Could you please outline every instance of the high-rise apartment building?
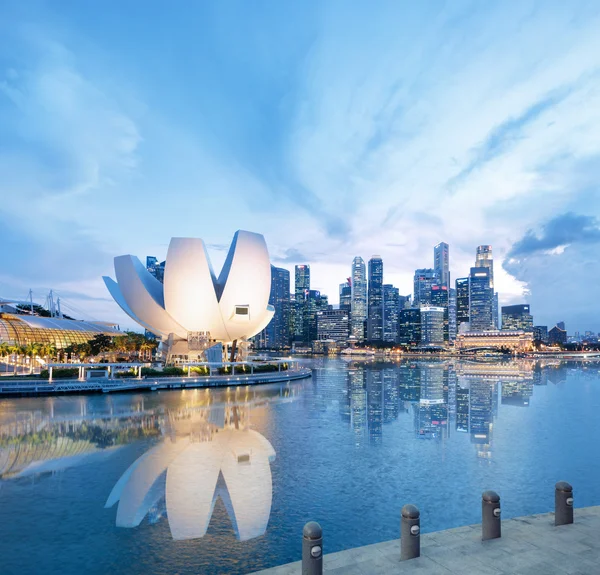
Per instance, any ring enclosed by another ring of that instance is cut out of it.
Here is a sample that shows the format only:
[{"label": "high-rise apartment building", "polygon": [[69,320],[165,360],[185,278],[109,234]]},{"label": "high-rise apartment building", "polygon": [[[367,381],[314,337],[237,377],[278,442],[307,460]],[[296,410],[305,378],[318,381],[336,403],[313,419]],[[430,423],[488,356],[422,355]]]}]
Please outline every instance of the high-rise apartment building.
[{"label": "high-rise apartment building", "polygon": [[450,288],[449,252],[449,244],[442,242],[434,247],[434,267],[438,280],[439,284]]},{"label": "high-rise apartment building", "polygon": [[339,285],[339,309],[345,310],[349,313],[351,310],[352,296],[351,283],[351,279],[348,277],[347,281]]},{"label": "high-rise apartment building", "polygon": [[490,267],[474,267],[470,269],[469,284],[469,317],[470,331],[483,331],[493,329],[493,290],[490,286]]},{"label": "high-rise apartment building", "polygon": [[351,334],[361,341],[365,339],[365,324],[367,317],[367,285],[366,268],[364,260],[358,256],[353,259],[351,274],[351,289],[352,293],[351,310]]},{"label": "high-rise apartment building", "polygon": [[390,284],[383,284],[383,340],[387,342],[397,342],[398,338],[398,323],[400,308],[400,302],[399,289]]},{"label": "high-rise apartment building", "polygon": [[502,306],[502,330],[521,330],[531,332],[533,331],[533,318],[530,311],[530,306],[527,304],[519,304],[521,305]]},{"label": "high-rise apartment building", "polygon": [[377,342],[383,341],[383,263],[380,256],[372,256],[368,263],[368,308],[367,331],[367,340]]},{"label": "high-rise apartment building", "polygon": [[459,278],[455,281],[456,301],[456,333],[459,333],[461,329],[461,325],[469,323],[469,277],[464,278]]},{"label": "high-rise apartment building", "polygon": [[431,287],[438,283],[437,275],[434,269],[428,268],[420,269],[415,270],[414,279],[414,290],[413,305],[416,307],[429,304],[431,295]]},{"label": "high-rise apartment building", "polygon": [[305,331],[307,323],[304,318],[307,301],[308,293],[310,289],[310,265],[295,265],[295,288],[294,293],[295,297],[294,314],[294,340],[307,343],[309,342],[308,335]]},{"label": "high-rise apartment building", "polygon": [[421,318],[421,346],[444,346],[444,324],[445,308],[436,306],[421,306],[420,310]]}]

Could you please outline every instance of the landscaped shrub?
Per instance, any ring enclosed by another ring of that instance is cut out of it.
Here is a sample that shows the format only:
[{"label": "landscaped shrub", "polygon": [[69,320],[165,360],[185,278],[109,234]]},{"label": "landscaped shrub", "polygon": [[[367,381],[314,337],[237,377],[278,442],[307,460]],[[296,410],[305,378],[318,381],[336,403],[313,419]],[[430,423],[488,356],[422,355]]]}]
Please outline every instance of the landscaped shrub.
[{"label": "landscaped shrub", "polygon": [[175,377],[184,376],[185,374],[184,370],[182,368],[176,367],[165,367],[162,372],[163,376],[168,377]]},{"label": "landscaped shrub", "polygon": [[205,376],[205,375],[209,375],[209,371],[208,367],[202,366],[193,366],[195,367],[191,367],[190,372],[194,374]]},{"label": "landscaped shrub", "polygon": [[[71,379],[79,377],[79,372],[78,368],[53,368],[53,379]],[[45,379],[49,378],[49,369],[43,369],[40,374],[41,378]]]},{"label": "landscaped shrub", "polygon": [[120,371],[115,373],[114,376],[118,378],[129,378],[137,376],[134,370],[128,370],[126,371]]},{"label": "landscaped shrub", "polygon": [[269,364],[256,364],[258,365],[254,365],[254,373],[273,372],[278,371],[278,367],[277,365]]},{"label": "landscaped shrub", "polygon": [[226,366],[218,368],[218,373],[221,375],[230,375],[231,373],[231,366]]}]

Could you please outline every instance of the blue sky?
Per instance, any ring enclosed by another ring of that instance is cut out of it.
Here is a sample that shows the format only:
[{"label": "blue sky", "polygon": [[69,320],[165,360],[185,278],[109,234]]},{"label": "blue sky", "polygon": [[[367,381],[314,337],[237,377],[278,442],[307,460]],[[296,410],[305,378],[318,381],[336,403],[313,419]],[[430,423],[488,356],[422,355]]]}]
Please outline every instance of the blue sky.
[{"label": "blue sky", "polygon": [[338,285],[348,274],[353,256],[380,254],[384,260],[384,279],[410,294],[414,268],[432,266],[432,247],[441,240],[450,243],[452,278],[465,276],[473,262],[477,244],[493,244],[496,282],[502,303],[530,302],[536,324],[566,320],[568,330],[600,329],[600,310],[594,303],[600,280],[600,10],[600,2],[251,2],[67,1],[5,1],[0,4],[0,235],[3,248],[0,269],[0,295],[23,298],[31,287],[40,300],[51,287],[90,317],[115,320],[130,326],[106,292],[100,276],[112,274],[112,258],[123,253],[164,257],[171,236],[204,237],[218,266],[236,229],[264,232],[274,264],[292,268],[295,263],[311,263],[313,285],[337,300]]}]

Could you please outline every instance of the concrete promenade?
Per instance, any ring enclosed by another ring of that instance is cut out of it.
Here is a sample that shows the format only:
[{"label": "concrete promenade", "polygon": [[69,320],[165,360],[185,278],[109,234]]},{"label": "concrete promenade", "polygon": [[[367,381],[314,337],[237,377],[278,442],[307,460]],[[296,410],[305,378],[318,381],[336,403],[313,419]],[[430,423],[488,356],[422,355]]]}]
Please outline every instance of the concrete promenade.
[{"label": "concrete promenade", "polygon": [[[324,560],[324,573],[346,575],[412,574],[427,575],[490,575],[507,574],[530,575],[600,575],[600,506],[575,509],[575,521],[572,525],[554,526],[554,512],[502,521],[502,538],[482,542],[480,524],[421,535],[421,557],[400,563],[400,539],[325,555]],[[301,561],[257,572],[257,575],[301,575]],[[324,549],[327,549],[327,533],[324,531]],[[298,549],[301,549],[301,534],[298,534]]]},{"label": "concrete promenade", "polygon": [[4,396],[31,396],[73,394],[153,391],[173,389],[185,389],[254,385],[273,383],[283,383],[306,378],[312,376],[312,370],[305,368],[275,372],[267,372],[244,375],[236,375],[190,376],[166,378],[154,378],[150,376],[141,379],[133,378],[82,381],[78,380],[42,380],[22,379],[10,380],[4,377],[0,378],[0,398]]}]

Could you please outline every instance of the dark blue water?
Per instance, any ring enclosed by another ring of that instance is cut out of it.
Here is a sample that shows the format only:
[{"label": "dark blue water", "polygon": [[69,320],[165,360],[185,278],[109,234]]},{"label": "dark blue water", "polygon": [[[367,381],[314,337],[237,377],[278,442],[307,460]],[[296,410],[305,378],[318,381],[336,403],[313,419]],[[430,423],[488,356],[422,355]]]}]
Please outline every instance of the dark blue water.
[{"label": "dark blue water", "polygon": [[404,362],[400,363],[348,364],[340,360],[314,360],[314,378],[292,385],[119,395],[1,400],[0,405],[0,568],[1,573],[91,574],[118,573],[244,573],[299,559],[301,526],[308,520],[318,520],[324,528],[326,553],[398,537],[400,507],[411,502],[420,507],[424,532],[479,522],[481,491],[494,488],[502,496],[503,518],[552,510],[554,482],[564,479],[574,484],[576,506],[600,505],[600,364],[514,362],[508,363]]}]

